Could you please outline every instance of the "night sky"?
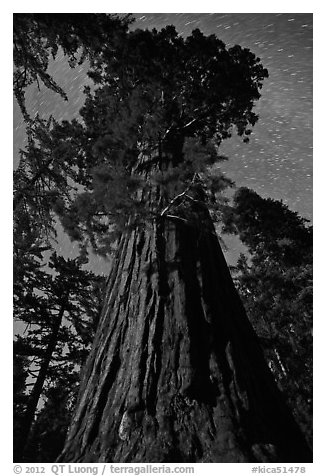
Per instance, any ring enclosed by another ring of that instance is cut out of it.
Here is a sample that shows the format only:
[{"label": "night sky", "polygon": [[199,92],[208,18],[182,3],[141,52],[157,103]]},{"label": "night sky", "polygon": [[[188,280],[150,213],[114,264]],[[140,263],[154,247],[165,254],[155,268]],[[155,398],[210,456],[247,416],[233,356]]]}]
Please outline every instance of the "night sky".
[{"label": "night sky", "polygon": [[[205,34],[215,34],[230,47],[236,44],[246,47],[261,58],[263,66],[269,70],[269,78],[264,81],[261,98],[257,104],[256,111],[260,117],[248,144],[244,144],[238,136],[224,142],[219,151],[228,156],[230,160],[222,166],[228,176],[234,180],[237,186],[247,186],[255,190],[264,197],[270,197],[283,200],[289,207],[308,219],[312,219],[312,32],[312,14],[266,13],[232,13],[228,14],[172,13],[139,13],[134,15],[137,20],[133,28],[159,28],[172,23],[181,35],[189,35],[193,29],[198,28]],[[39,92],[34,85],[28,89],[26,96],[28,109],[32,115],[38,113],[46,117],[52,113],[56,119],[69,119],[77,115],[83,101],[83,86],[90,82],[86,76],[87,65],[79,66],[75,69],[70,69],[63,55],[58,55],[57,59],[50,67],[50,72],[68,95],[68,103],[44,87]],[[24,146],[24,126],[18,106],[14,104],[14,159],[17,164],[18,149]],[[59,247],[64,248],[70,246],[68,242]]]}]

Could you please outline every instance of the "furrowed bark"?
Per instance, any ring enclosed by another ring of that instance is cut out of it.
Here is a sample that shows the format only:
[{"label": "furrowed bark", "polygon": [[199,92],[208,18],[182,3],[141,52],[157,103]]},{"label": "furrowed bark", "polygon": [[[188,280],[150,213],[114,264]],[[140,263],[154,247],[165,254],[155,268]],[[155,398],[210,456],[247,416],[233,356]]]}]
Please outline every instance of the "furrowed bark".
[{"label": "furrowed bark", "polygon": [[58,460],[63,462],[311,462],[310,451],[283,400],[266,364],[260,347],[235,288],[217,238],[206,210],[203,225],[200,229],[184,221],[161,217],[148,229],[138,229],[123,236],[106,291],[105,303],[92,350],[82,376],[81,388],[75,413],[64,449]]}]

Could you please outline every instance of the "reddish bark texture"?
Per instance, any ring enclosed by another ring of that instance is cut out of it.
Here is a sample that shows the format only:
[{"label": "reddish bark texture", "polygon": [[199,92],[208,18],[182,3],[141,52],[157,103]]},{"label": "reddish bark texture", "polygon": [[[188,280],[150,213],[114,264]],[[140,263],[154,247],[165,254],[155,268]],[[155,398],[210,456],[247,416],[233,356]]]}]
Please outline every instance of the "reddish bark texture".
[{"label": "reddish bark texture", "polygon": [[93,347],[83,374],[78,404],[60,461],[75,462],[311,462],[310,451],[284,403],[265,362],[259,345],[234,286],[218,240],[212,229],[201,230],[180,220],[169,220],[162,218],[148,230],[136,230],[123,236],[109,280],[104,307]]}]

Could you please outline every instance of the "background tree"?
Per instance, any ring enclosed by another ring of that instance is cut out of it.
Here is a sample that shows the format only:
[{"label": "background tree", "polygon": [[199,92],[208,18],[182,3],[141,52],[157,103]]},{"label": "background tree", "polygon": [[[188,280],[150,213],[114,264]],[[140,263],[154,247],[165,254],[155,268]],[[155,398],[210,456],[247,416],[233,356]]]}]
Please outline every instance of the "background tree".
[{"label": "background tree", "polygon": [[87,353],[87,349],[91,343],[97,316],[99,311],[98,293],[96,288],[102,280],[89,272],[83,271],[79,259],[67,261],[53,253],[50,258],[47,271],[44,270],[44,264],[34,262],[34,267],[29,269],[28,283],[20,281],[16,282],[14,298],[15,319],[26,325],[26,331],[15,340],[15,350],[16,358],[24,362],[24,370],[29,377],[30,392],[24,394],[24,411],[19,406],[19,410],[15,415],[15,419],[19,418],[19,435],[15,439],[15,460],[22,460],[35,418],[40,399],[46,388],[50,389],[60,381],[71,382],[66,388],[67,393],[76,385],[76,375]]},{"label": "background tree", "polygon": [[291,210],[282,202],[270,199],[264,199],[252,190],[240,188],[235,195],[231,215],[224,214],[225,229],[234,231],[248,248],[250,253],[247,257],[243,255],[238,262],[235,272],[234,278],[248,314],[262,344],[266,358],[278,384],[286,396],[297,420],[312,446],[312,278],[312,227],[307,225],[307,221]]},{"label": "background tree", "polygon": [[[57,163],[53,161],[59,172],[53,174],[53,186],[51,190],[51,180],[45,180],[41,173],[35,181],[40,161],[35,160],[35,168],[32,159],[40,155],[31,148],[27,150],[20,165],[13,178],[18,196],[14,213],[14,319],[21,330],[15,340],[14,352],[17,383],[15,390],[16,394],[14,402],[14,457],[16,461],[27,460],[32,461],[40,454],[34,449],[28,448],[27,443],[37,436],[37,431],[31,435],[38,407],[46,397],[46,391],[63,378],[66,382],[66,389],[71,392],[76,385],[76,376],[92,338],[99,306],[99,288],[102,279],[82,270],[82,265],[88,261],[81,257],[75,260],[65,260],[53,253],[55,230],[55,222],[51,204],[59,192],[66,192],[67,179],[64,173],[64,167],[59,168]],[[41,157],[46,161],[47,157],[45,153]]]},{"label": "background tree", "polygon": [[55,384],[47,389],[44,393],[44,404],[38,412],[38,416],[32,429],[32,434],[25,451],[25,460],[32,462],[38,462],[42,463],[49,462],[54,462],[62,450],[66,436],[67,430],[72,416],[72,412],[74,407],[79,386],[79,373],[75,371],[72,373],[65,373],[65,379],[57,380]]},{"label": "background tree", "polygon": [[118,36],[125,34],[127,27],[133,21],[129,15],[120,16],[107,14],[92,14],[64,13],[60,14],[52,13],[15,13],[13,33],[14,47],[13,56],[15,69],[14,74],[14,94],[20,107],[25,120],[29,121],[30,117],[25,105],[25,90],[30,84],[37,82],[39,88],[39,80],[47,87],[57,93],[66,100],[68,100],[66,93],[47,71],[50,58],[55,59],[60,47],[68,58],[69,65],[74,68],[77,63],[81,64],[86,60],[92,61],[93,56],[99,56],[104,45],[113,48]]}]

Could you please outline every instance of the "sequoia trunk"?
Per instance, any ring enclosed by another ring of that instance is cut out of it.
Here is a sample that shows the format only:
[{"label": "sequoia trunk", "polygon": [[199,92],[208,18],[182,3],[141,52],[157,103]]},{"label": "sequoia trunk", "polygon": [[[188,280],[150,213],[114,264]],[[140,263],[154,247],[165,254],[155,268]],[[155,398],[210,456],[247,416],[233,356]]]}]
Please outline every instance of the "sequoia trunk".
[{"label": "sequoia trunk", "polygon": [[123,236],[109,280],[103,311],[91,353],[83,373],[78,402],[65,447],[58,461],[66,462],[311,462],[310,451],[277,389],[235,288],[217,238],[212,228],[200,230],[183,220],[162,218],[147,230],[136,230]]}]

